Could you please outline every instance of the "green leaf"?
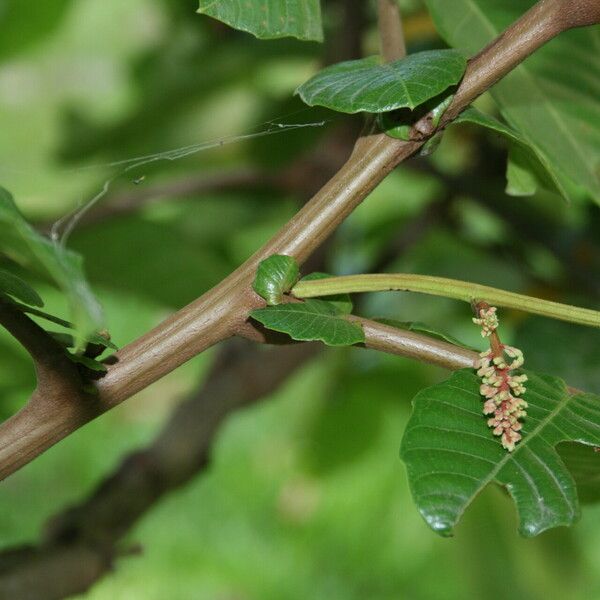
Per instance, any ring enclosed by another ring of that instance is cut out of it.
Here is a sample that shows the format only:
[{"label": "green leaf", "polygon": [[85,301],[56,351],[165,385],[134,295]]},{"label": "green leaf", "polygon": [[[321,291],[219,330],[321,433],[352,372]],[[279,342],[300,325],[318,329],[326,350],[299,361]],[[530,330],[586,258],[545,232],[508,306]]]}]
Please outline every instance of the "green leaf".
[{"label": "green leaf", "polygon": [[248,32],[262,39],[270,39],[288,37],[294,37],[307,41],[323,41],[323,34],[320,4],[319,0],[253,0],[200,0],[199,12],[217,19],[236,29]]},{"label": "green leaf", "polygon": [[380,64],[378,57],[371,57],[359,60],[343,62],[325,68],[299,87],[296,92],[310,106],[321,105],[339,112],[350,113],[364,112],[381,113],[403,108],[412,109],[439,95],[450,87],[459,83],[466,68],[466,60],[462,53],[454,50],[434,50],[417,53],[392,63]]},{"label": "green leaf", "polygon": [[[537,51],[520,66],[495,85],[491,91],[505,119],[544,156],[554,173],[554,178],[561,181],[560,187],[576,195],[575,182],[589,193],[591,197],[600,203],[600,104],[597,100],[600,95],[600,27],[587,27],[565,32]],[[534,0],[455,0],[425,0],[440,33],[450,45],[473,54],[479,51],[534,4]]]},{"label": "green leaf", "polygon": [[[57,342],[67,348],[71,348],[75,347],[75,339],[70,334],[61,332],[48,332]],[[94,345],[100,346],[100,347],[114,350],[118,350],[118,348],[114,343],[100,335],[93,335],[87,342]]]},{"label": "green leaf", "polygon": [[0,187],[0,250],[16,262],[32,269],[53,281],[65,294],[70,306],[71,319],[80,343],[100,329],[103,321],[101,308],[88,285],[83,274],[82,261],[80,256],[51,242],[50,240],[36,232],[26,221],[18,210],[10,193]]},{"label": "green leaf", "polygon": [[507,182],[506,189],[506,193],[513,196],[531,196],[541,187],[547,187],[540,184],[539,178],[535,174],[535,169],[529,166],[530,162],[529,157],[526,153],[514,146],[509,148],[506,175]]},{"label": "green leaf", "polygon": [[59,325],[69,329],[73,329],[72,323],[61,318],[41,310],[33,308],[29,306],[14,302],[15,306],[17,306],[21,311]]},{"label": "green leaf", "polygon": [[539,187],[543,187],[559,194],[569,199],[569,190],[563,186],[561,178],[557,176],[546,156],[533,144],[515,130],[500,121],[473,108],[468,108],[455,120],[453,124],[472,124],[483,127],[499,134],[509,141],[510,145],[507,172],[507,193],[517,196],[532,195]]},{"label": "green leaf", "polygon": [[73,337],[69,334],[61,332],[50,331],[46,332],[57,342],[62,346],[66,348],[71,348],[75,346],[75,341]]},{"label": "green leaf", "polygon": [[[73,324],[61,318],[41,310],[13,301],[13,304],[23,312],[40,318],[69,329],[74,329]],[[118,351],[118,347],[107,337],[99,333],[95,333],[90,335],[84,340],[86,344],[89,343]],[[69,334],[56,332],[48,332],[60,342],[68,347],[76,347],[76,341],[74,337]]]},{"label": "green leaf", "polygon": [[299,277],[299,268],[296,260],[292,257],[284,255],[273,255],[259,263],[253,285],[254,291],[259,295],[270,305],[276,305],[281,303],[283,298],[283,294],[291,289]]},{"label": "green leaf", "polygon": [[89,370],[94,371],[100,373],[105,373],[107,370],[106,366],[96,360],[81,355],[75,354],[69,352],[68,356],[71,361],[75,363],[83,366]]},{"label": "green leaf", "polygon": [[[339,294],[337,295],[328,296],[326,301],[331,304],[335,305],[343,314],[350,314],[353,309],[353,304],[349,294]],[[307,281],[330,278],[332,275],[321,272],[314,272],[302,278],[301,281]]]},{"label": "green leaf", "polygon": [[464,344],[454,337],[448,334],[419,321],[409,322],[411,321],[401,321],[393,319],[381,318],[383,319],[375,319],[377,322],[400,329],[419,333],[423,333],[435,339],[448,342],[454,345],[473,350],[473,348]]},{"label": "green leaf", "polygon": [[[377,120],[378,125],[388,136],[406,141],[410,140],[411,130],[415,121],[430,112],[431,116],[431,125],[437,128],[443,115],[452,102],[455,94],[447,94],[441,101],[437,98],[424,104],[419,107],[419,111],[414,112],[410,111],[408,116],[405,110],[398,110],[379,114]],[[442,132],[439,132],[430,138],[420,150],[420,155],[429,155],[438,147],[441,140]]]},{"label": "green leaf", "polygon": [[13,297],[28,305],[40,307],[44,305],[43,301],[37,292],[27,283],[17,276],[7,271],[0,269],[0,294],[3,293]]},{"label": "green leaf", "polygon": [[351,321],[333,304],[322,300],[313,299],[300,303],[290,303],[253,310],[250,315],[269,329],[287,334],[293,339],[300,341],[320,341],[331,346],[346,346],[364,342],[365,338],[362,328],[359,324]]},{"label": "green leaf", "polygon": [[401,454],[406,464],[411,492],[420,512],[432,529],[444,536],[449,536],[466,508],[487,484],[495,482],[506,487],[516,504],[520,520],[519,531],[524,536],[536,535],[549,528],[572,524],[580,515],[575,482],[555,448],[558,443],[567,441],[593,445],[600,445],[600,397],[582,393],[570,396],[562,379],[529,372],[525,399],[529,405],[523,425],[523,438],[512,453],[507,452],[488,427],[482,411],[482,400],[479,394],[479,379],[470,369],[453,373],[449,380],[421,391],[414,399],[414,409],[402,442]]}]

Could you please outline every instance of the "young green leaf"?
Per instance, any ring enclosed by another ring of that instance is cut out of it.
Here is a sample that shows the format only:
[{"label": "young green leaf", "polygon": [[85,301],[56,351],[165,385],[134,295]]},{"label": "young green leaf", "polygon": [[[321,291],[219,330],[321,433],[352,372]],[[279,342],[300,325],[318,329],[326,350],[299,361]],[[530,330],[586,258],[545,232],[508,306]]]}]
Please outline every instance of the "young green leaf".
[{"label": "young green leaf", "polygon": [[66,348],[71,348],[75,346],[75,341],[72,335],[66,333],[60,332],[48,331],[47,333],[57,342],[62,346]]},{"label": "young green leaf", "polygon": [[[73,324],[61,318],[38,309],[11,300],[13,305],[25,313],[53,323],[61,326],[67,329],[74,329]],[[108,336],[98,333],[93,333],[86,338],[83,344],[79,344],[82,349],[89,344],[102,347],[107,349],[118,350],[118,346],[111,341]],[[48,331],[48,333],[60,343],[66,347],[77,347],[77,340],[70,333]]]},{"label": "young green leaf", "polygon": [[[54,332],[50,331],[49,334],[59,343],[67,348],[74,348],[76,344],[72,335],[62,332]],[[100,335],[98,334],[91,336],[87,343],[107,349],[118,350],[118,347],[111,341]]]},{"label": "young green leaf", "polygon": [[456,338],[448,334],[419,321],[414,321],[414,322],[383,318],[384,319],[376,319],[377,322],[400,329],[419,333],[423,333],[435,339],[448,342],[454,345],[473,350],[473,348],[468,346],[461,342]]},{"label": "young green leaf", "polygon": [[580,516],[575,482],[555,448],[561,442],[569,441],[592,445],[600,445],[600,398],[586,393],[570,395],[563,381],[557,378],[528,372],[527,390],[523,397],[528,402],[527,415],[523,423],[523,438],[512,452],[507,452],[489,430],[482,412],[482,399],[479,393],[479,380],[471,370],[462,370],[454,373],[447,381],[421,391],[414,399],[413,410],[402,441],[401,455],[406,464],[411,492],[419,510],[432,529],[444,536],[449,536],[468,505],[487,484],[495,482],[506,487],[516,504],[520,520],[519,531],[525,536],[534,536],[549,528],[571,524]]},{"label": "young green leaf", "polygon": [[365,341],[364,333],[360,325],[347,319],[345,314],[335,305],[329,302],[315,299],[300,303],[290,303],[253,310],[250,316],[269,329],[287,334],[293,339],[300,341],[321,341],[327,345],[334,346],[346,346],[360,343]]},{"label": "young green leaf", "polygon": [[[561,187],[568,190],[577,184],[586,190],[593,199],[600,203],[600,173],[599,169],[600,143],[599,127],[600,121],[600,51],[600,27],[586,27],[565,32],[536,52],[521,65],[491,88],[490,93],[499,105],[504,118],[546,158],[554,174],[553,178],[561,180]],[[450,45],[473,54],[479,51],[534,4],[534,0],[454,0],[425,0],[439,32]]]},{"label": "young green leaf", "polygon": [[[350,314],[353,309],[353,304],[349,294],[339,294],[326,297],[328,302],[334,305],[344,314]],[[314,272],[302,278],[301,281],[312,281],[322,279],[326,279],[332,277],[330,274],[319,272]]]},{"label": "young green leaf", "polygon": [[42,307],[44,305],[43,301],[37,292],[26,282],[17,276],[10,272],[0,269],[0,295],[3,293],[19,300],[25,304],[38,307]]},{"label": "young green leaf", "polygon": [[281,303],[285,292],[289,291],[297,281],[299,277],[299,268],[297,263],[293,257],[282,255],[273,255],[259,263],[253,286],[254,291],[264,299],[268,305],[276,305]]},{"label": "young green leaf", "polygon": [[81,365],[87,369],[99,373],[106,373],[107,369],[105,365],[98,361],[88,357],[76,354],[70,353],[69,351],[68,356],[71,361],[77,364]]},{"label": "young green leaf", "polygon": [[77,336],[80,342],[100,329],[102,325],[102,312],[99,304],[88,285],[83,274],[82,261],[80,256],[64,248],[59,247],[43,236],[37,233],[26,221],[18,210],[10,193],[0,187],[0,251],[6,254],[15,261],[36,271],[52,280],[65,294],[70,305],[71,317]]},{"label": "young green leaf", "polygon": [[438,95],[460,82],[466,68],[466,60],[463,54],[454,50],[435,50],[417,53],[392,63],[380,64],[378,57],[371,57],[359,60],[343,62],[325,68],[299,87],[296,92],[306,104],[323,106],[339,112],[350,113],[364,112],[381,113],[403,108],[413,109]]},{"label": "young green leaf", "polygon": [[234,28],[251,33],[259,38],[266,39],[293,37],[307,41],[323,41],[323,33],[321,15],[320,0],[262,0],[200,0],[199,12],[217,19]]},{"label": "young green leaf", "polygon": [[473,124],[497,133],[509,141],[509,157],[507,169],[507,193],[517,196],[532,195],[540,186],[561,195],[566,199],[570,199],[570,189],[564,186],[561,178],[557,176],[548,159],[535,145],[530,143],[523,135],[500,121],[473,108],[468,108],[455,120],[453,124]]}]

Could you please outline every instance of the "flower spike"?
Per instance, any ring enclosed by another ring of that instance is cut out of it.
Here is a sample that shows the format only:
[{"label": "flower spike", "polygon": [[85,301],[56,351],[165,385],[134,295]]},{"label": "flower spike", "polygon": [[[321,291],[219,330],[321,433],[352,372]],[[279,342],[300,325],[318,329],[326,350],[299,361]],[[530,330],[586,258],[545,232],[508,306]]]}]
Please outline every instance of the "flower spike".
[{"label": "flower spike", "polygon": [[493,429],[493,434],[501,437],[502,446],[511,453],[522,437],[520,433],[522,426],[520,420],[526,416],[527,403],[519,397],[527,390],[523,384],[528,380],[526,374],[516,375],[511,372],[524,364],[524,358],[521,350],[501,343],[496,330],[499,324],[496,307],[491,307],[482,301],[474,306],[477,316],[472,321],[482,327],[481,336],[490,338],[490,349],[481,353],[477,366],[477,375],[481,378],[480,393],[485,399],[483,413],[490,416],[487,422],[489,427]]}]

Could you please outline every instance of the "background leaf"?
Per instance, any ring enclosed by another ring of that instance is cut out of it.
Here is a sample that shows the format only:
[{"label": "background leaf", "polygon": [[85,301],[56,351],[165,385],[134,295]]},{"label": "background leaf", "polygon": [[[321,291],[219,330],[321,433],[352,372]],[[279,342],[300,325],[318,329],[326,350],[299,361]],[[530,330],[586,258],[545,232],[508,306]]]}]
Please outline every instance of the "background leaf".
[{"label": "background leaf", "polygon": [[253,285],[254,291],[259,295],[270,305],[275,305],[280,304],[284,293],[290,290],[299,278],[299,268],[296,260],[292,257],[284,255],[272,255],[259,263]]},{"label": "background leaf", "polygon": [[401,60],[381,65],[377,56],[335,64],[322,70],[298,88],[297,92],[305,103],[311,106],[317,105],[324,106],[339,112],[350,113],[364,112],[377,113],[386,112],[401,108],[414,108],[435,97],[459,82],[466,68],[466,60],[462,53],[452,50],[434,50],[413,54]]},{"label": "background leaf", "polygon": [[84,277],[81,257],[73,252],[56,246],[48,239],[37,233],[25,220],[18,210],[10,193],[0,187],[0,250],[15,261],[49,278],[61,289],[66,296],[70,307],[71,319],[78,338],[82,341],[100,329],[102,325],[102,311]]},{"label": "background leaf", "polygon": [[576,482],[578,497],[581,503],[595,503],[600,501],[600,453],[596,451],[596,448],[575,443],[560,443],[557,448],[559,454]]},{"label": "background leaf", "polygon": [[283,2],[279,0],[200,0],[199,12],[215,18],[235,28],[251,33],[259,38],[268,39],[272,38],[293,37],[303,40],[323,41],[320,4],[319,0],[287,0]]},{"label": "background leaf", "polygon": [[313,341],[317,340],[331,346],[346,346],[364,342],[364,334],[360,325],[346,319],[344,314],[333,304],[326,301],[315,299],[311,299],[301,303],[290,303],[253,310],[250,315],[269,329],[287,334],[294,339],[300,341]]},{"label": "background leaf", "polygon": [[[600,203],[600,105],[597,100],[600,93],[600,27],[588,27],[565,32],[536,52],[521,65],[493,87],[490,92],[498,104],[504,118],[546,157],[564,188],[573,187],[575,182],[586,190],[596,201]],[[458,0],[451,2],[444,0],[425,0],[440,33],[450,45],[475,54],[534,4],[533,0]]]},{"label": "background leaf", "polygon": [[507,168],[507,193],[517,196],[526,195],[532,195],[540,186],[555,192],[570,200],[570,192],[556,175],[547,157],[533,144],[515,130],[498,120],[471,107],[464,111],[453,123],[457,124],[466,123],[477,125],[499,134],[510,142],[509,158]]},{"label": "background leaf", "polygon": [[419,511],[433,530],[448,537],[468,505],[487,484],[496,482],[506,487],[516,504],[520,520],[519,532],[527,537],[536,535],[549,528],[571,524],[580,516],[575,482],[554,448],[559,442],[575,441],[591,445],[600,445],[600,398],[589,394],[569,395],[562,380],[529,372],[525,400],[529,403],[528,414],[523,423],[523,438],[512,453],[506,452],[487,426],[479,393],[479,380],[471,370],[455,372],[447,381],[424,390],[415,397],[413,414],[407,426],[402,443],[402,456],[407,466],[410,487]]},{"label": "background leaf", "polygon": [[3,0],[0,4],[0,28],[2,32],[0,39],[0,57],[4,59],[24,50],[54,32],[61,23],[72,4],[74,0],[52,0],[35,4],[34,11],[30,4],[19,0]]},{"label": "background leaf", "polygon": [[574,387],[600,395],[600,330],[580,327],[563,322],[535,317],[530,317],[522,322],[516,332],[516,345],[522,350],[527,358],[527,365],[534,370],[543,370],[554,373]]}]

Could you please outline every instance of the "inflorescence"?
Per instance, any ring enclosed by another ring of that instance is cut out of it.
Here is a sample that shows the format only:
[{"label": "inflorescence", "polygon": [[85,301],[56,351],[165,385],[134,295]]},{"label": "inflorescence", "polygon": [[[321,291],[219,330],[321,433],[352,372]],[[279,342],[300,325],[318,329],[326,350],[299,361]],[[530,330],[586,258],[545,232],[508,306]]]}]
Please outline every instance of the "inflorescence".
[{"label": "inflorescence", "polygon": [[526,375],[515,375],[511,372],[525,364],[522,350],[507,345],[501,344],[496,332],[499,322],[496,314],[497,308],[481,303],[478,307],[478,318],[474,318],[473,322],[482,327],[482,336],[491,338],[490,349],[480,354],[480,359],[477,366],[477,375],[481,377],[480,394],[486,398],[482,412],[486,415],[492,415],[488,420],[488,426],[492,428],[494,435],[501,436],[502,446],[511,453],[515,448],[515,444],[523,437],[519,432],[522,427],[520,420],[526,416],[527,402],[519,398],[526,390],[523,384],[528,380]]}]

